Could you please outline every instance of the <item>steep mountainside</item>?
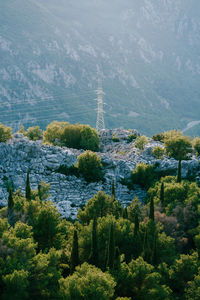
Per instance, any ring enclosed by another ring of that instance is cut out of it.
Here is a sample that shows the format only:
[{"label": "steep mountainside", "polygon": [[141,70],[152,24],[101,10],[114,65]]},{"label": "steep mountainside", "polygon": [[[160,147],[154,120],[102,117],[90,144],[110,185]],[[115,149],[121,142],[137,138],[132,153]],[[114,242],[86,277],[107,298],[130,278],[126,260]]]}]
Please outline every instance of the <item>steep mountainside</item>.
[{"label": "steep mountainside", "polygon": [[21,123],[27,126],[34,124],[40,124],[43,128],[54,119],[72,122],[88,123],[95,127],[96,113],[95,91],[98,78],[102,78],[105,94],[105,116],[106,126],[111,128],[121,126],[129,128],[135,128],[149,135],[162,130],[174,128],[185,129],[185,133],[198,134],[200,105],[199,77],[200,73],[199,51],[200,45],[200,23],[199,19],[200,3],[193,0],[162,0],[158,1],[148,0],[122,1],[90,0],[80,1],[66,0],[55,1],[10,0],[0,2],[0,104],[1,110],[0,121],[17,129]]}]

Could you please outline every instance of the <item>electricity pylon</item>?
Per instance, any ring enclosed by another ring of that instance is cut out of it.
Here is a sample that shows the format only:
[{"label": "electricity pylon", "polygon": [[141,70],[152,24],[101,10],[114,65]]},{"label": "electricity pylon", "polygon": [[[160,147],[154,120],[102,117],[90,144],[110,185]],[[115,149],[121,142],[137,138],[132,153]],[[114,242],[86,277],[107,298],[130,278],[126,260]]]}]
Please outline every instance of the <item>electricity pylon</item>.
[{"label": "electricity pylon", "polygon": [[102,87],[102,82],[99,78],[98,82],[97,99],[98,104],[97,115],[96,128],[98,132],[103,129],[105,129],[104,117],[103,104],[103,93],[104,95]]}]

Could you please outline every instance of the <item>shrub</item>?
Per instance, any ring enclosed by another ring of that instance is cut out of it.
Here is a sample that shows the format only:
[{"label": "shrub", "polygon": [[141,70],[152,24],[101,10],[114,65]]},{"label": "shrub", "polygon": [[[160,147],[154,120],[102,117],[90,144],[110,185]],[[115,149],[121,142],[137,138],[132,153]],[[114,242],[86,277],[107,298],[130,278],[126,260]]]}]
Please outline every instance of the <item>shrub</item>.
[{"label": "shrub", "polygon": [[98,151],[99,149],[99,137],[97,132],[96,129],[92,128],[88,125],[84,125],[82,126],[81,127],[81,137],[80,144],[81,148],[85,150]]},{"label": "shrub", "polygon": [[155,141],[164,142],[164,136],[165,138],[164,133],[159,133],[157,134],[152,136],[152,139]]},{"label": "shrub", "polygon": [[30,139],[28,140],[32,140],[34,141],[38,140],[42,138],[43,133],[39,126],[34,126],[36,127],[30,127],[26,130],[28,131],[25,131],[24,135],[28,137]]},{"label": "shrub", "polygon": [[68,124],[63,130],[61,134],[61,141],[64,146],[72,148],[80,149],[81,147],[80,143],[81,137],[81,125],[77,124],[76,125]]},{"label": "shrub", "polygon": [[12,138],[12,129],[10,127],[4,126],[1,122],[0,124],[0,142],[5,142]]},{"label": "shrub", "polygon": [[152,184],[156,178],[157,177],[155,172],[154,170],[154,166],[152,165],[148,165],[144,163],[139,163],[136,167],[134,171],[133,171],[131,175],[131,179],[133,184],[135,183],[140,185],[145,188],[149,188]]},{"label": "shrub", "polygon": [[192,141],[193,147],[198,156],[200,156],[200,138],[199,137],[195,137],[197,138],[194,138],[193,143]]},{"label": "shrub", "polygon": [[70,123],[66,122],[61,122],[55,121],[51,123],[46,127],[46,132],[45,130],[43,136],[43,140],[45,143],[49,143],[53,145],[56,145],[61,143],[61,138],[63,133],[63,129]]},{"label": "shrub", "polygon": [[164,152],[164,149],[158,146],[159,147],[154,147],[152,151],[153,155],[158,159],[161,159],[164,154],[165,150]]},{"label": "shrub", "polygon": [[144,146],[148,143],[148,138],[145,136],[139,136],[141,137],[137,137],[135,143],[135,147],[141,150],[144,150]]},{"label": "shrub", "polygon": [[128,136],[127,143],[131,143],[133,140],[137,138],[137,135],[135,134],[131,134]]},{"label": "shrub", "polygon": [[102,169],[101,158],[95,153],[91,151],[88,150],[78,156],[78,160],[77,167],[80,173],[84,176],[85,180],[89,181],[97,181],[101,179],[102,179]]},{"label": "shrub", "polygon": [[119,137],[118,139],[117,134],[113,134],[112,137],[112,141],[115,142],[119,142]]}]

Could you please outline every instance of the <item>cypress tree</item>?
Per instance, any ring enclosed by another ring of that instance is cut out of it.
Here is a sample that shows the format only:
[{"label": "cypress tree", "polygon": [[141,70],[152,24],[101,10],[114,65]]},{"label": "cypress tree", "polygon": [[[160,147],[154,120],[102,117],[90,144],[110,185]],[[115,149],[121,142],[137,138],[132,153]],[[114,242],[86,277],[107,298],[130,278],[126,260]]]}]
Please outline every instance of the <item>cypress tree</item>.
[{"label": "cypress tree", "polygon": [[96,216],[93,221],[92,232],[91,250],[91,252],[89,260],[90,263],[98,267],[98,247],[97,242],[98,244],[97,235],[97,221]]},{"label": "cypress tree", "polygon": [[8,204],[8,210],[11,211],[12,211],[14,205],[13,196],[13,192],[11,188],[9,189]]},{"label": "cypress tree", "polygon": [[181,159],[179,159],[178,162],[178,170],[177,179],[177,183],[180,183],[181,181]]},{"label": "cypress tree", "polygon": [[118,271],[120,270],[121,266],[120,258],[120,254],[119,247],[116,247],[115,250],[115,258],[114,269]]},{"label": "cypress tree", "polygon": [[41,202],[42,199],[41,186],[42,185],[38,184],[38,196]]},{"label": "cypress tree", "polygon": [[78,241],[78,237],[77,230],[74,230],[73,239],[72,249],[71,253],[70,262],[70,267],[71,273],[74,272],[76,266],[79,265],[79,256]]},{"label": "cypress tree", "polygon": [[114,266],[115,250],[114,232],[114,229],[113,222],[110,227],[109,237],[108,250],[107,267],[111,270],[112,270]]},{"label": "cypress tree", "polygon": [[134,222],[135,220],[134,224],[135,222],[134,232],[134,236],[137,236],[139,229],[139,221],[138,214],[139,213],[135,212],[135,216],[134,220],[135,218]]},{"label": "cypress tree", "polygon": [[149,217],[153,222],[154,220],[154,201],[152,196],[150,203],[150,212]]},{"label": "cypress tree", "polygon": [[31,200],[31,192],[30,183],[29,174],[29,170],[28,168],[27,175],[26,183],[25,194],[26,200],[29,201]]},{"label": "cypress tree", "polygon": [[128,211],[126,206],[123,210],[123,217],[124,219],[128,219]]},{"label": "cypress tree", "polygon": [[112,188],[111,195],[113,202],[115,199],[115,183],[113,178],[112,181]]},{"label": "cypress tree", "polygon": [[163,208],[164,206],[164,182],[161,183],[160,196],[160,202],[161,204]]}]

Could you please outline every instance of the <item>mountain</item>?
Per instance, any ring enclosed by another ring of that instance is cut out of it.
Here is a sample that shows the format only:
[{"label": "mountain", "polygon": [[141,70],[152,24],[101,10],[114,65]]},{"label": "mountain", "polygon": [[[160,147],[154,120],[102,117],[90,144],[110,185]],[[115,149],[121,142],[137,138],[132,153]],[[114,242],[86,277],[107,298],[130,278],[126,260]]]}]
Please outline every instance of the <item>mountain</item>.
[{"label": "mountain", "polygon": [[199,59],[200,37],[200,23],[199,19],[200,5],[197,1],[177,0],[160,0],[159,3],[152,0],[115,0],[110,1],[102,0],[67,1],[43,0],[10,0],[0,2],[0,104],[1,110],[0,121],[7,125],[11,125],[16,131],[22,123],[25,127],[38,124],[43,128],[54,119],[72,122],[88,123],[95,127],[96,117],[96,92],[99,77],[101,78],[105,94],[104,98],[105,122],[107,129],[122,126],[126,128],[135,128],[148,135],[165,130],[174,128],[185,129],[185,134],[190,133],[196,136],[199,132],[200,93],[199,86],[200,64]]}]

